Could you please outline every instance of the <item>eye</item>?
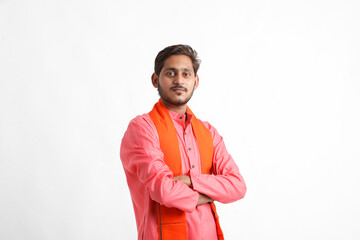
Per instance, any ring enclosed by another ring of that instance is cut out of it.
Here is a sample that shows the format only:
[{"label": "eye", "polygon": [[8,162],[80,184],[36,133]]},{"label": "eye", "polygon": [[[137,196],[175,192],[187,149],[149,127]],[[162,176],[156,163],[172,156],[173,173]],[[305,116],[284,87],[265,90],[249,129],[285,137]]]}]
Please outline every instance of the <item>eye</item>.
[{"label": "eye", "polygon": [[185,72],[184,75],[186,77],[188,77],[192,75],[188,72]]},{"label": "eye", "polygon": [[167,72],[167,76],[173,77],[174,75],[175,77],[175,72],[171,71],[172,72]]}]

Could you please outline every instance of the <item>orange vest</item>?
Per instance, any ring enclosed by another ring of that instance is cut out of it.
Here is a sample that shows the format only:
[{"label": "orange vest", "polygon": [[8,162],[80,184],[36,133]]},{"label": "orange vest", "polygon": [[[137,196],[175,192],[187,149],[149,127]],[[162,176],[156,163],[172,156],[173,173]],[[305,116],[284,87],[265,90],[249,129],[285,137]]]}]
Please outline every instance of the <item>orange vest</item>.
[{"label": "orange vest", "polygon": [[[182,174],[181,159],[180,150],[175,127],[170,116],[168,111],[160,99],[154,106],[149,115],[156,127],[159,137],[161,150],[164,154],[164,161],[168,166],[175,176]],[[157,204],[158,208],[158,224],[159,240],[187,240],[186,216],[184,212],[176,208],[168,208],[161,204]],[[192,126],[198,145],[200,154],[202,174],[209,174],[212,167],[213,149],[213,140],[210,132],[194,115],[187,106],[187,112],[193,115],[191,122]],[[220,240],[224,240],[223,234],[219,224],[218,217],[214,203],[211,203],[210,206],[213,211],[217,229],[218,239]]]}]

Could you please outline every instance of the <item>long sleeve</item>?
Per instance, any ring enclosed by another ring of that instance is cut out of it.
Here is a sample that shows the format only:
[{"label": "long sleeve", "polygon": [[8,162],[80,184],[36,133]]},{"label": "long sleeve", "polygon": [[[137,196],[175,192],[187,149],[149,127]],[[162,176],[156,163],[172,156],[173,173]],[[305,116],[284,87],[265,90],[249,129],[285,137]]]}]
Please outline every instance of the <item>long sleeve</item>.
[{"label": "long sleeve", "polygon": [[188,212],[194,211],[198,200],[199,194],[195,191],[189,188],[183,183],[173,180],[173,174],[163,160],[163,154],[160,148],[158,136],[155,126],[147,115],[137,117],[131,121],[125,134],[122,141],[120,153],[121,158],[134,204],[140,201],[146,194],[142,191],[145,189],[153,200],[168,207],[173,207]]},{"label": "long sleeve", "polygon": [[230,203],[243,198],[246,192],[246,186],[243,178],[242,177],[236,164],[229,153],[227,151],[222,137],[218,134],[217,130],[208,123],[204,122],[202,123],[208,128],[212,135],[213,139],[214,154],[213,161],[213,174],[196,174],[196,171],[190,170],[191,181],[193,185],[193,189],[208,196],[217,201],[224,203]]}]

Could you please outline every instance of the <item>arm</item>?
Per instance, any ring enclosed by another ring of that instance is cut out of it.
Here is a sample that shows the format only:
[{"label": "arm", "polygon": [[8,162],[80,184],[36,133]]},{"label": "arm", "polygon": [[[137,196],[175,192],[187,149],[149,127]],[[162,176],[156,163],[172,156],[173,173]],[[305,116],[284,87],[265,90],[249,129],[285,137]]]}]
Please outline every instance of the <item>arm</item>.
[{"label": "arm", "polygon": [[[151,120],[146,114],[131,121],[122,141],[120,154],[126,174],[128,178],[128,184],[142,184],[149,193],[151,198],[155,201],[168,207],[173,207],[188,212],[192,212],[195,208],[198,202],[199,194],[179,181],[173,181],[173,174],[163,160],[163,154],[160,148],[157,132],[155,127]],[[138,194],[144,196],[144,192],[139,192]],[[133,183],[129,182],[129,177],[131,179]]]},{"label": "arm", "polygon": [[227,151],[222,137],[218,133],[215,128],[204,121],[204,125],[208,128],[212,135],[213,139],[214,154],[213,161],[213,174],[201,174],[199,175],[190,170],[191,182],[194,190],[206,195],[215,200],[224,203],[230,203],[243,198],[246,192],[246,186],[237,166],[231,156]]},{"label": "arm", "polygon": [[[179,181],[183,183],[189,187],[190,188],[192,188],[192,184],[191,179],[188,175],[178,175],[178,176],[173,177],[174,181]],[[201,205],[206,203],[210,203],[213,202],[213,199],[205,195],[206,194],[199,193],[199,196],[197,205]]]}]

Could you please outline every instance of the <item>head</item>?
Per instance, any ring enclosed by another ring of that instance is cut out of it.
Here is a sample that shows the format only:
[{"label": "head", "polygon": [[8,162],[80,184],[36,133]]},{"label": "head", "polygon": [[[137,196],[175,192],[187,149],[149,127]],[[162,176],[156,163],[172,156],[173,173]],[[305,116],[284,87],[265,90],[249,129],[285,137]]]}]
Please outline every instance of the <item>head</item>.
[{"label": "head", "polygon": [[198,57],[198,56],[197,52],[188,45],[184,45],[178,44],[180,45],[174,45],[167,47],[158,53],[158,54],[155,60],[154,72],[159,76],[162,69],[167,58],[168,58],[173,55],[183,55],[188,56],[191,60],[193,68],[195,75],[197,75],[197,72],[200,66],[201,61]]},{"label": "head", "polygon": [[198,59],[197,54],[190,46],[184,45],[175,45],[165,48],[164,50],[160,51],[155,60],[155,71],[152,76],[152,82],[155,88],[157,88],[162,101],[167,108],[179,112],[184,113],[186,109],[186,105],[192,96],[193,92],[197,88],[199,81],[197,73],[201,61]]}]

